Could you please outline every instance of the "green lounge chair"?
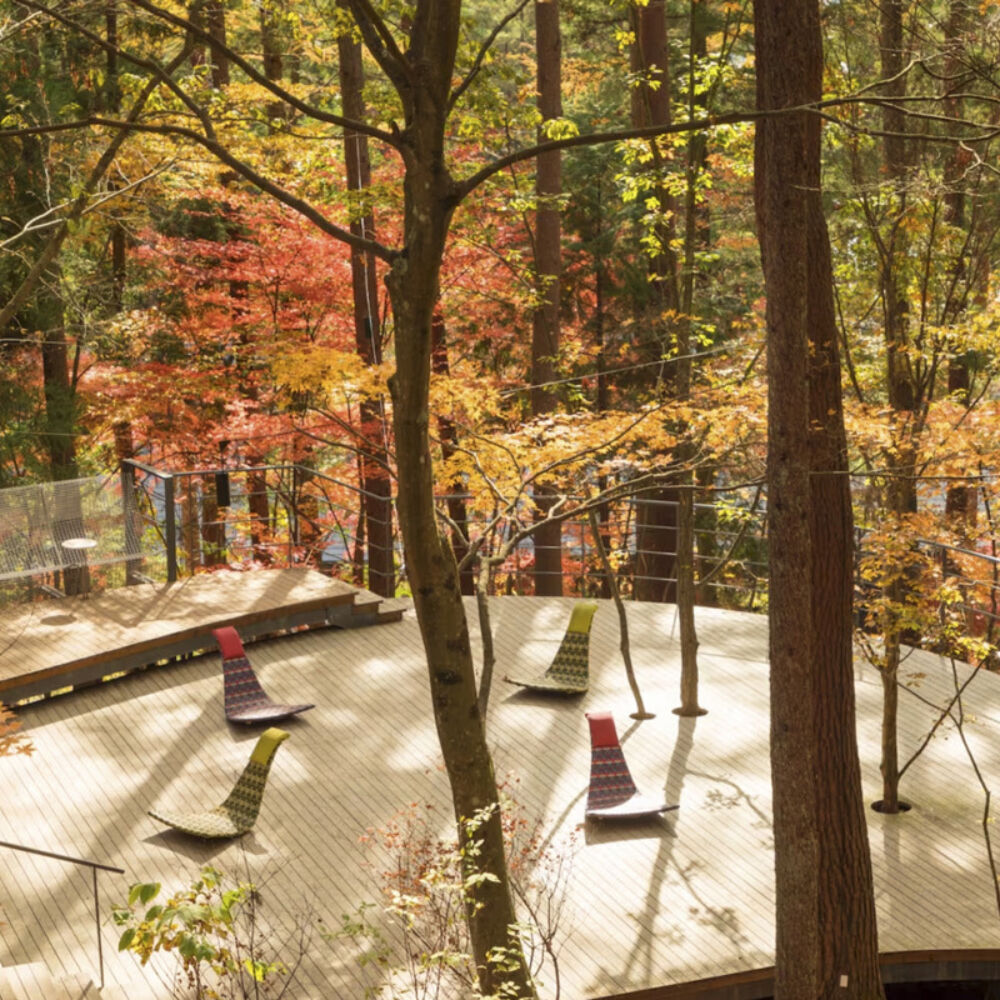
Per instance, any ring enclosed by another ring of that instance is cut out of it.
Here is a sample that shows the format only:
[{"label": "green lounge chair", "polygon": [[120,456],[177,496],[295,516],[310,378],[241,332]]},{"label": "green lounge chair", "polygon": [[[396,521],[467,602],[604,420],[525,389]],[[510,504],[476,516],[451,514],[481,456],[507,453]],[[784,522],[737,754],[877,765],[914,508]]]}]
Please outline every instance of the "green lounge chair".
[{"label": "green lounge chair", "polygon": [[533,678],[504,677],[507,682],[532,690],[569,694],[579,694],[587,691],[589,684],[589,641],[592,622],[598,606],[595,602],[581,601],[574,605],[567,631],[552,663],[544,673]]},{"label": "green lounge chair", "polygon": [[290,734],[277,728],[268,728],[259,738],[247,765],[230,794],[222,804],[206,811],[177,815],[150,810],[149,815],[166,825],[198,837],[209,838],[226,838],[239,836],[251,830],[257,817],[271,764],[279,746]]}]

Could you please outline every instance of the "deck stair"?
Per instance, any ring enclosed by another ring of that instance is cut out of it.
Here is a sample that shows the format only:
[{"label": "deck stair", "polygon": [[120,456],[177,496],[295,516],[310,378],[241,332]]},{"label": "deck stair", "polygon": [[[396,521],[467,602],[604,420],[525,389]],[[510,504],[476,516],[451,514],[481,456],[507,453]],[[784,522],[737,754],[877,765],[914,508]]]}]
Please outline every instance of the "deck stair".
[{"label": "deck stair", "polygon": [[410,602],[382,597],[308,569],[277,569],[243,573],[225,572],[202,574],[171,584],[141,584],[96,594],[36,602],[0,613],[0,701],[12,704],[100,682],[111,677],[217,648],[211,631],[223,625],[234,625],[245,641],[304,627],[356,628],[399,621]]}]

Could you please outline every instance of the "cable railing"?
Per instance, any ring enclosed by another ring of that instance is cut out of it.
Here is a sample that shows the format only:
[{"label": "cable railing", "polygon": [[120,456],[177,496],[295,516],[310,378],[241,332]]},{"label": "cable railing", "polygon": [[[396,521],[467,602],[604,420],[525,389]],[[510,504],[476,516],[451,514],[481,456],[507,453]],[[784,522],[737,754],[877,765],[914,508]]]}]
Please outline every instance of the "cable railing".
[{"label": "cable railing", "polygon": [[89,860],[4,841],[0,841],[0,847],[12,850],[57,860],[91,869],[96,937],[97,942],[100,989],[104,989],[105,983],[103,953],[103,947],[100,926],[100,911],[97,872],[102,871],[124,874],[124,869]]},{"label": "cable railing", "polygon": [[[144,543],[146,573],[169,580],[216,565],[247,566],[256,563],[312,566],[387,596],[406,592],[406,568],[391,499],[315,469],[292,465],[197,469],[169,473],[132,461],[137,502],[154,541]],[[694,558],[697,603],[741,610],[767,611],[767,562],[766,511],[758,489],[750,488],[723,504],[695,503]],[[601,507],[600,531],[615,568],[619,592],[627,598],[672,602],[676,585],[677,499],[646,493],[618,499]],[[555,591],[580,596],[608,596],[611,590],[595,546],[589,518],[572,516],[562,521],[556,545],[528,534],[491,573],[489,593],[521,595]],[[911,545],[929,554],[940,580],[955,579],[949,614],[965,614],[970,628],[992,639],[1000,630],[1000,560],[988,554],[929,539],[916,539]],[[504,519],[486,521],[473,515],[472,496],[442,495],[436,498],[442,511],[465,506],[470,512],[463,526],[474,540],[487,532],[482,551],[489,556],[530,522],[533,512],[528,501]],[[860,608],[872,588],[860,576],[866,532],[858,529],[856,594]],[[373,535],[381,540],[384,579],[372,586]],[[462,575],[463,590],[470,594],[479,566]],[[559,586],[544,586],[558,575]]]}]

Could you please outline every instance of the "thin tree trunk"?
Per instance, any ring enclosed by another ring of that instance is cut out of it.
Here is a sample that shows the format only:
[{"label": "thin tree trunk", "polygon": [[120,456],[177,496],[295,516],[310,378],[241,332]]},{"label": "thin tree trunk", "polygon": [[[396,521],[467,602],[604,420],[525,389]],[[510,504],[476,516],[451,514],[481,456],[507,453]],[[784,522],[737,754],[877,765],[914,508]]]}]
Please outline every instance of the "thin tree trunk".
[{"label": "thin tree trunk", "polygon": [[[531,403],[533,416],[540,416],[557,409],[558,395],[550,384],[556,377],[560,335],[561,223],[557,199],[562,192],[561,153],[555,150],[538,156],[536,168],[535,258],[538,304],[533,313]],[[561,87],[561,41],[558,0],[543,0],[535,3],[538,104],[543,122],[562,116]],[[538,596],[561,596],[563,592],[562,567],[562,528],[560,522],[541,523],[534,533],[534,591]],[[554,502],[551,489],[540,483],[535,491],[538,519],[543,521]]]},{"label": "thin tree trunk", "polygon": [[485,728],[495,664],[495,653],[489,604],[489,587],[492,568],[491,560],[483,558],[480,563],[479,577],[475,592],[483,655],[478,698],[478,709]]},{"label": "thin tree trunk", "polygon": [[[950,121],[949,129],[955,141],[944,168],[944,222],[951,227],[964,230],[967,226],[965,173],[971,162],[971,152],[958,139],[958,123],[964,113],[964,98],[959,92],[945,97],[944,110]],[[975,270],[985,270],[967,258],[968,241],[953,264],[949,296],[942,311],[942,320],[945,325],[958,322],[968,303],[970,286],[978,289]],[[951,0],[945,31],[946,62],[944,71],[946,79],[957,77],[961,69],[963,45],[971,17],[970,0]],[[949,485],[946,498],[946,515],[952,527],[967,538],[975,524],[978,505],[978,490],[974,487],[957,484]],[[948,393],[964,407],[969,408],[971,381],[967,357],[964,353],[948,356]],[[981,296],[985,300],[985,286]]]},{"label": "thin tree trunk", "polygon": [[[706,712],[698,703],[698,640],[695,621],[695,516],[693,471],[683,471],[679,476],[677,525],[676,594],[681,651],[681,704],[674,712],[683,716],[698,716]],[[680,401],[689,400],[692,375],[691,349],[693,336],[696,265],[696,245],[704,234],[698,226],[697,184],[706,156],[704,136],[694,131],[687,141],[685,169],[686,178],[685,193],[684,264],[681,275],[682,313],[677,329],[677,362],[675,366],[674,395]],[[689,15],[689,38],[687,108],[689,119],[693,119],[699,109],[696,83],[699,57],[704,52],[705,42],[696,0],[691,0]],[[677,454],[680,461],[691,461],[693,448],[683,438]],[[678,428],[682,436],[689,432],[685,425]]]},{"label": "thin tree trunk", "polygon": [[211,60],[211,74],[213,86],[220,89],[228,85],[230,81],[229,60],[225,49],[226,43],[226,9],[222,0],[207,0],[205,5],[207,29],[212,39],[209,48]]},{"label": "thin tree trunk", "polygon": [[205,566],[217,566],[226,564],[226,525],[222,519],[216,489],[215,474],[207,474],[202,477],[202,549]]},{"label": "thin tree trunk", "polygon": [[[910,338],[907,281],[908,240],[907,229],[909,171],[905,111],[896,103],[883,108],[883,161],[893,207],[891,228],[884,240],[881,277],[885,331],[888,396],[893,415],[895,447],[885,457],[891,472],[886,491],[889,514],[904,531],[904,518],[917,510],[916,480],[918,420],[916,375],[906,347]],[[881,771],[883,779],[881,810],[888,812],[898,812],[897,701],[895,690],[901,640],[896,611],[906,599],[907,585],[903,580],[892,584],[886,596],[892,605],[883,634],[883,689],[887,696],[883,702]],[[890,81],[883,88],[888,95],[898,99],[906,95],[904,36],[904,14],[908,0],[889,0],[880,6],[880,53],[882,74]]]},{"label": "thin tree trunk", "polygon": [[[468,514],[464,496],[466,485],[459,479],[446,484],[447,493],[446,504],[449,518],[458,530],[451,533],[451,543],[456,562],[460,567],[468,549]],[[433,325],[432,370],[436,374],[448,376],[450,370],[449,365],[445,322],[439,310],[435,310]],[[457,453],[458,433],[453,420],[440,414],[436,420],[443,458],[446,462]],[[467,597],[478,593],[471,561],[460,573],[460,592]],[[481,709],[485,719],[485,709],[488,693],[488,686],[485,700],[481,695]],[[490,573],[486,572],[486,581],[488,585]]]},{"label": "thin tree trunk", "polygon": [[[266,473],[262,471],[248,473],[247,500],[250,524],[250,534],[254,560],[269,565],[274,559],[267,541],[270,535],[270,510],[267,489]],[[251,465],[263,464],[263,456],[250,455]]]},{"label": "thin tree trunk", "polygon": [[[507,990],[514,996],[531,1000],[537,996],[517,935],[510,932],[516,918],[509,886],[496,781],[479,710],[476,678],[456,565],[448,539],[440,529],[434,495],[434,476],[429,434],[433,311],[438,301],[440,270],[456,194],[444,150],[447,95],[451,86],[459,28],[458,5],[436,8],[412,29],[407,63],[421,67],[421,87],[398,87],[404,105],[406,126],[402,146],[404,161],[404,253],[394,261],[386,277],[393,307],[396,343],[396,369],[390,380],[399,480],[407,484],[397,503],[415,609],[427,660],[431,704],[450,785],[460,847],[467,851],[468,874],[489,873],[492,879],[470,879],[466,909],[472,950],[481,989],[487,995]],[[498,948],[507,949],[503,966],[491,960]]]},{"label": "thin tree trunk", "polygon": [[620,634],[620,648],[629,685],[636,703],[636,710],[630,717],[642,720],[656,717],[646,710],[634,670],[631,658],[627,613],[603,540],[601,523],[597,511],[591,508],[589,515],[592,536],[606,578],[609,582],[611,592],[619,618]]},{"label": "thin tree trunk", "polygon": [[[363,518],[367,530],[368,586],[377,595],[389,597],[395,593],[395,573],[393,539],[392,485],[384,433],[386,416],[381,400],[365,399],[360,405],[359,465],[361,470]],[[378,287],[374,256],[351,247],[351,260],[356,352],[368,365],[381,363],[381,335],[378,308]],[[350,130],[344,130],[345,159],[348,190],[359,200],[350,223],[351,233],[371,239],[375,237],[374,213],[361,201],[371,187],[371,169],[367,136]],[[363,97],[364,76],[360,43],[343,34],[338,40],[340,88],[344,115],[355,121],[367,120]]]}]

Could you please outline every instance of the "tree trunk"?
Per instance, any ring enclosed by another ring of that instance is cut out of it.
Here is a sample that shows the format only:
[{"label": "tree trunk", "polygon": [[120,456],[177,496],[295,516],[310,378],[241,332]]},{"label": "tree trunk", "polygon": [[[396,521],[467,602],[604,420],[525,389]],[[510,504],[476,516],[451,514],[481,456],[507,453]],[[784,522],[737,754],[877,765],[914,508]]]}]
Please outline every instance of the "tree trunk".
[{"label": "tree trunk", "polygon": [[221,89],[230,83],[229,60],[225,49],[226,43],[226,32],[225,7],[222,0],[207,0],[205,7],[207,29],[212,39],[209,49],[211,61],[211,74],[213,86]]},{"label": "tree trunk", "polygon": [[[446,503],[449,517],[458,530],[451,533],[451,543],[456,562],[460,566],[468,551],[468,516],[465,498],[466,486],[460,479],[448,483]],[[440,311],[436,309],[433,322],[432,367],[434,373],[447,376],[450,370],[449,366],[445,323]],[[442,457],[446,461],[457,453],[458,433],[454,421],[440,414],[437,418],[438,434],[441,443]],[[479,595],[476,585],[472,562],[460,571],[460,591],[464,596]],[[486,574],[484,595],[488,594],[489,572],[484,560],[479,571]],[[480,703],[484,718],[488,694],[484,698],[481,694]]]},{"label": "tree trunk", "polygon": [[[693,471],[684,471],[679,474],[675,571],[677,605],[681,652],[681,704],[674,712],[683,716],[698,716],[706,712],[698,703],[698,642],[695,619],[695,516]],[[691,132],[686,145],[685,172],[685,205],[681,315],[677,328],[677,361],[675,365],[674,394],[679,401],[689,400],[692,375],[691,351],[694,331],[694,300],[697,244],[706,234],[698,225],[697,185],[706,157],[705,141],[701,133]],[[698,1],[690,0],[687,107],[689,120],[693,120],[699,108],[697,81],[698,60],[704,53],[706,43]],[[693,457],[693,450],[685,437],[689,433],[686,424],[678,428],[681,443],[677,450],[678,460],[688,463]]]},{"label": "tree trunk", "polygon": [[626,609],[604,543],[601,523],[596,509],[590,509],[589,520],[594,543],[605,577],[609,585],[619,618],[620,636],[620,648],[629,685],[636,702],[636,711],[631,714],[632,718],[643,720],[655,717],[646,710],[631,659],[630,642]]},{"label": "tree trunk", "polygon": [[[557,200],[562,191],[561,151],[553,151],[538,156],[536,168],[535,260],[538,304],[533,313],[531,404],[533,417],[556,410],[558,395],[549,383],[556,378],[560,336],[561,223]],[[561,42],[558,0],[542,0],[535,4],[538,105],[543,122],[562,116],[561,89]],[[563,592],[562,569],[562,529],[559,521],[542,524],[534,531],[534,589],[537,596],[561,596]],[[544,520],[554,501],[549,490],[541,483],[534,491],[539,520]]]},{"label": "tree trunk", "polygon": [[284,72],[283,49],[281,41],[281,14],[285,13],[282,4],[274,0],[262,0],[259,7],[259,20],[263,68],[265,77],[269,80],[276,81],[281,80]]},{"label": "tree trunk", "polygon": [[[497,879],[471,881],[466,908],[471,942],[482,991],[488,995],[506,989],[519,997],[537,997],[517,937],[509,931],[515,919],[507,872],[496,782],[477,701],[477,684],[455,559],[437,518],[429,434],[432,322],[439,291],[440,268],[456,195],[444,150],[447,95],[451,85],[459,27],[457,2],[424,7],[424,16],[412,29],[407,64],[419,68],[420,87],[398,86],[403,100],[406,126],[401,135],[404,164],[404,252],[394,260],[386,279],[395,319],[396,369],[390,380],[399,478],[407,487],[398,497],[398,510],[414,603],[428,665],[431,704],[450,785],[460,845],[467,849],[473,841],[482,843],[477,852],[466,855],[472,872],[490,873]],[[492,950],[510,947],[511,964],[500,967],[489,960]],[[478,818],[483,821],[473,830],[466,821]]]},{"label": "tree trunk", "polygon": [[[886,371],[889,402],[893,415],[895,447],[884,456],[890,471],[886,494],[889,515],[904,531],[903,518],[917,510],[916,479],[917,457],[916,446],[919,430],[917,377],[907,350],[909,338],[909,304],[907,292],[908,230],[904,224],[908,213],[908,150],[905,136],[907,121],[903,107],[890,104],[883,109],[883,124],[886,134],[883,140],[884,172],[891,188],[893,207],[890,230],[884,240],[881,280],[886,348]],[[883,675],[882,752],[881,770],[883,778],[882,809],[887,812],[898,812],[897,701],[895,690],[900,652],[901,635],[896,620],[896,611],[906,600],[908,585],[904,580],[892,583],[886,596],[891,604],[883,632]],[[882,88],[889,96],[900,98],[906,95],[907,81],[902,71],[905,64],[903,16],[908,0],[889,0],[880,7],[880,53],[882,74],[891,81]]]},{"label": "tree trunk", "polygon": [[[268,543],[271,535],[270,520],[270,508],[267,487],[266,471],[255,471],[248,474],[247,487],[247,501],[249,520],[249,528],[254,560],[267,565],[274,560]],[[264,455],[249,455],[251,465],[256,466],[264,464]]]},{"label": "tree trunk", "polygon": [[205,474],[201,479],[202,518],[201,522],[203,559],[206,566],[214,566],[225,565],[227,561],[226,524],[218,503],[215,474]]},{"label": "tree trunk", "polygon": [[[950,121],[949,130],[956,140],[944,168],[945,202],[944,221],[948,226],[964,230],[969,228],[966,213],[965,173],[972,161],[971,151],[958,140],[958,122],[964,114],[964,100],[962,94],[949,94],[944,101],[944,110]],[[967,251],[971,241],[966,241],[960,254],[953,263],[949,293],[942,312],[942,321],[945,325],[958,322],[968,303],[970,288],[976,288],[985,301],[987,284],[976,282],[976,271],[989,271],[977,262],[970,261]],[[951,0],[948,18],[945,25],[945,78],[954,78],[962,71],[963,45],[972,14],[970,0]],[[975,523],[978,505],[978,489],[963,484],[949,485],[946,498],[946,514],[951,526],[958,532],[968,538]],[[948,393],[965,407],[969,408],[971,383],[967,354],[948,356]]]},{"label": "tree trunk", "polygon": [[[121,110],[121,91],[119,79],[118,28],[118,15],[115,0],[107,0],[105,11],[105,33],[108,46],[106,58],[106,78],[104,90],[104,102],[108,111],[117,118]],[[126,230],[117,213],[112,208],[112,221],[109,239],[111,252],[111,283],[110,312],[115,315],[122,310],[127,276],[127,243]],[[108,186],[113,191],[117,186],[113,180]]]},{"label": "tree trunk", "polygon": [[[637,129],[652,125],[669,125],[671,120],[670,103],[672,95],[665,0],[649,0],[645,3],[636,3],[630,9],[634,38],[630,55],[630,66],[637,84],[632,90],[632,123]],[[658,249],[648,258],[653,299],[645,324],[652,333],[645,347],[651,361],[666,355],[672,333],[670,316],[680,308],[680,289],[677,276],[677,253],[674,248],[676,206],[667,184],[667,163],[658,139],[649,139],[651,158],[649,168],[653,175],[658,217],[651,232]],[[654,366],[648,369],[650,385],[661,380],[662,369]]]},{"label": "tree trunk", "polygon": [[[805,113],[767,118],[758,123],[755,156],[755,197],[767,300],[769,406],[768,451],[770,569],[771,740],[776,884],[776,999],[881,997],[872,880],[855,732],[851,613],[853,543],[829,250],[820,192],[820,119]],[[754,0],[758,107],[767,110],[809,103],[821,96],[822,46],[817,0]]]},{"label": "tree trunk", "polygon": [[[367,538],[368,586],[376,594],[390,598],[395,592],[395,573],[393,539],[392,487],[385,437],[385,413],[381,400],[366,399],[361,402],[358,454],[362,487],[361,503]],[[378,309],[377,276],[374,257],[352,246],[351,251],[356,353],[369,365],[381,363],[381,336]],[[351,233],[371,239],[375,237],[374,215],[362,201],[371,185],[371,171],[367,136],[345,129],[344,140],[348,190],[359,198],[350,223]],[[340,88],[344,115],[354,121],[363,122],[366,118],[363,96],[364,77],[360,43],[343,34],[338,40]]]}]

